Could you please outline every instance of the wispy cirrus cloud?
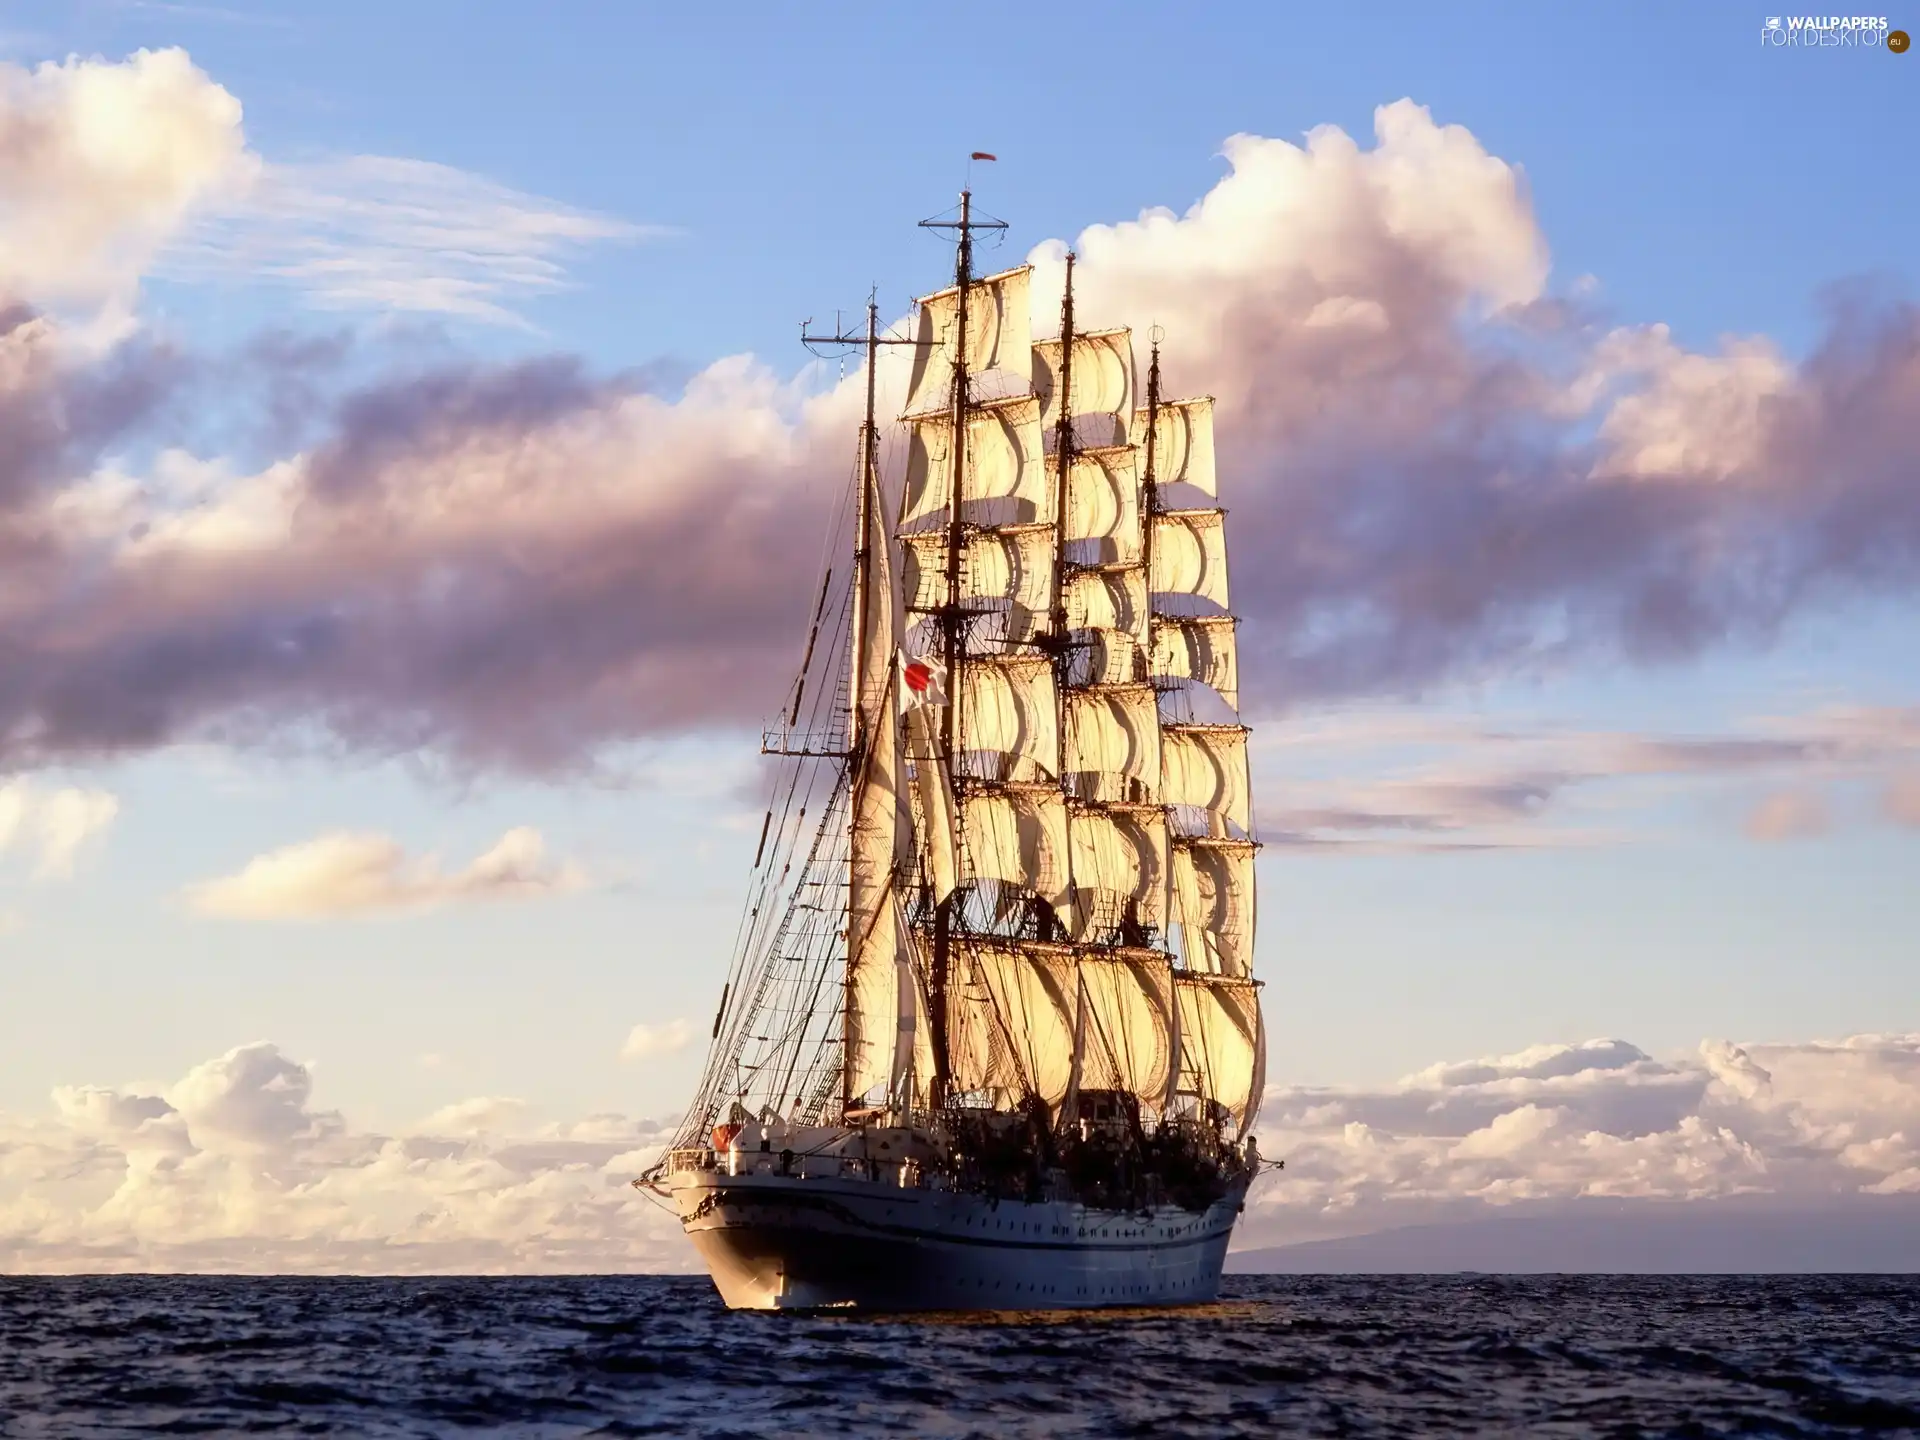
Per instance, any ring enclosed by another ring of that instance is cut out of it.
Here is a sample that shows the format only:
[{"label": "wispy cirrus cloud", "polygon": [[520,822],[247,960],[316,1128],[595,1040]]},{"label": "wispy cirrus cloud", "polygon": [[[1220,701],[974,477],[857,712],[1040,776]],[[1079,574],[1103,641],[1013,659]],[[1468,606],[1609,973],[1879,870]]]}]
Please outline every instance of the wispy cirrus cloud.
[{"label": "wispy cirrus cloud", "polygon": [[394,839],[381,834],[334,832],[258,856],[235,874],[193,885],[184,894],[189,907],[202,915],[231,919],[307,919],[428,909],[456,902],[550,895],[579,887],[583,877],[574,867],[549,861],[539,831],[523,826],[508,832],[490,849],[459,871],[446,872],[433,857],[412,858]]},{"label": "wispy cirrus cloud", "polygon": [[669,227],[633,223],[513,189],[479,175],[426,160],[360,155],[316,162],[265,164],[248,187],[200,216],[162,256],[158,273],[171,278],[229,283],[253,281],[292,287],[314,308],[438,314],[502,325],[528,326],[516,305],[568,285],[568,264],[593,245],[634,242],[675,233]]},{"label": "wispy cirrus cloud", "polygon": [[1829,706],[1798,715],[1763,717],[1720,734],[1642,734],[1520,724],[1489,725],[1471,718],[1409,711],[1341,716],[1333,725],[1304,724],[1259,745],[1255,753],[1278,772],[1261,792],[1281,798],[1259,810],[1267,844],[1349,852],[1429,853],[1599,844],[1619,841],[1623,794],[1646,800],[1681,791],[1726,788],[1742,799],[1747,837],[1764,842],[1824,834],[1843,818],[1832,792],[1853,784],[1881,787],[1883,817],[1899,822],[1913,762],[1920,754],[1920,708]]},{"label": "wispy cirrus cloud", "polygon": [[145,275],[218,283],[266,283],[292,288],[315,308],[435,314],[525,328],[520,304],[568,285],[568,266],[592,246],[637,241],[673,233],[534,195],[452,166],[403,157],[360,155],[293,163],[271,162],[247,147],[240,102],[175,48],[137,53],[122,63],[75,58],[28,68],[0,61],[0,305],[22,301],[83,317],[92,339],[111,342],[130,331],[137,285]]}]

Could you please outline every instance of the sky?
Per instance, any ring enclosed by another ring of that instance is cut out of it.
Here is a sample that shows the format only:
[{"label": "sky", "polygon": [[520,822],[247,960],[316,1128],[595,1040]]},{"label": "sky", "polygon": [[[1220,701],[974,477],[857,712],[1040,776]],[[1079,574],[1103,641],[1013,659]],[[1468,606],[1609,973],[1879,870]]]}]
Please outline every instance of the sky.
[{"label": "sky", "polygon": [[758,727],[786,689],[858,413],[854,378],[798,346],[798,326],[878,300],[889,317],[943,281],[951,254],[918,225],[970,183],[1009,230],[987,265],[1080,252],[1081,314],[1165,330],[1170,385],[1216,395],[1262,849],[1258,953],[1271,1041],[1262,1151],[1296,1158],[1256,1202],[1248,1234],[1267,1244],[1526,1200],[1920,1193],[1920,672],[1918,199],[1899,178],[1902,136],[1920,131],[1920,60],[1869,47],[1775,47],[1743,6],[1316,10],[972,7],[962,33],[939,11],[554,7],[539,18],[467,7],[21,3],[0,29],[0,965],[0,1265],[569,1268],[678,1264],[677,1239],[624,1190],[692,1089],[758,830]]}]

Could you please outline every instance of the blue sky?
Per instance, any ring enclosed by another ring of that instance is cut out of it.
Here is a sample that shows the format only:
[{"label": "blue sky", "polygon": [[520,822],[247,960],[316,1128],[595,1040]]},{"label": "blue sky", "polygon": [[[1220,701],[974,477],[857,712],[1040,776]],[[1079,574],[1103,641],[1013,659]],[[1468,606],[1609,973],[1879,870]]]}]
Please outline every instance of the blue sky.
[{"label": "blue sky", "polygon": [[[1211,6],[1177,19],[1163,6],[971,7],[963,35],[937,9],[737,7],[220,6],[26,3],[9,9],[0,54],[18,64],[177,45],[242,104],[247,147],[277,166],[373,155],[434,162],[649,234],[568,249],[564,290],[511,297],[524,326],[316,304],[313,291],[246,273],[148,274],[138,306],[146,330],[213,353],[269,329],[358,335],[372,351],[497,360],[551,353],[583,357],[588,373],[694,374],[722,356],[750,353],[783,377],[801,369],[797,322],[859,307],[872,284],[897,314],[951,262],[914,222],[949,205],[972,148],[1001,156],[975,173],[979,203],[1012,223],[1003,256],[1159,205],[1184,212],[1225,174],[1221,142],[1239,132],[1291,140],[1330,124],[1370,146],[1375,108],[1407,95],[1520,171],[1553,263],[1547,294],[1580,297],[1608,325],[1666,324],[1683,350],[1712,352],[1726,334],[1767,336],[1791,362],[1818,345],[1830,286],[1911,299],[1920,213],[1903,137],[1920,133],[1920,59],[1762,48],[1760,7]],[[34,782],[110,789],[119,814],[66,883],[35,883],[16,865],[5,894],[12,1033],[0,1062],[0,1110],[36,1111],[57,1084],[162,1082],[234,1044],[265,1038],[312,1065],[326,1104],[393,1128],[468,1096],[512,1096],[544,1116],[672,1113],[690,1084],[700,1045],[623,1064],[630,1027],[683,1019],[704,1036],[753,840],[751,737],[721,728],[622,750],[623,783],[496,773],[437,778],[431,758],[222,745],[216,737],[50,770]],[[1660,1055],[1715,1037],[1784,1040],[1920,1028],[1910,965],[1920,922],[1920,832],[1877,816],[1878,771],[1831,778],[1825,832],[1772,844],[1742,834],[1756,802],[1801,780],[1730,772],[1581,781],[1554,805],[1556,844],[1445,854],[1265,850],[1259,872],[1274,1081],[1377,1085],[1437,1061],[1615,1034]],[[1920,641],[1910,588],[1849,597],[1844,586],[1785,620],[1663,664],[1598,651],[1288,715],[1330,737],[1377,722],[1587,736],[1768,734],[1830,708],[1920,706]],[[382,832],[456,870],[521,825],[592,877],[569,894],[411,914],[285,923],[213,920],[191,913],[186,888],[328,830]],[[1261,804],[1305,779],[1358,786],[1446,756],[1494,764],[1501,745],[1397,741],[1261,751]],[[121,457],[151,460],[152,436]]]},{"label": "blue sky", "polygon": [[1914,198],[1889,169],[1920,108],[1907,66],[1854,64],[1857,55],[1762,48],[1763,8],[1737,5],[1562,7],[1518,17],[1508,6],[1203,7],[1174,21],[1159,7],[975,7],[959,54],[941,12],[858,4],[822,14],[783,7],[552,6],[537,21],[453,4],[218,7],[16,5],[8,26],[20,59],[181,44],[243,101],[254,146],[279,159],[358,152],[430,158],[612,216],[679,227],[681,238],[599,256],[537,319],[568,346],[616,367],[666,354],[697,361],[738,348],[785,358],[797,319],[824,307],[858,304],[870,283],[904,298],[942,265],[935,243],[909,223],[948,204],[972,148],[1000,154],[980,198],[1013,223],[1009,251],[1156,203],[1184,209],[1219,175],[1218,143],[1237,131],[1292,138],[1321,123],[1365,135],[1376,104],[1409,95],[1525,169],[1561,283],[1591,273],[1621,315],[1662,318],[1693,345],[1728,331],[1764,331],[1796,350],[1811,338],[1820,288],[1857,275],[1911,282]]}]

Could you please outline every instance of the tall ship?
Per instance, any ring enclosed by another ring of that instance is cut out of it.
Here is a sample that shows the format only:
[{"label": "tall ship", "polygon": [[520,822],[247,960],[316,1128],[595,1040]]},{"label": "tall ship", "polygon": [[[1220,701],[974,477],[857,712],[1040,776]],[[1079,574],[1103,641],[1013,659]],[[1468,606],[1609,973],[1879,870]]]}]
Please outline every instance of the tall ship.
[{"label": "tall ship", "polygon": [[[979,217],[965,191],[956,214],[934,221],[957,245],[954,285],[919,299],[907,334],[883,333],[869,303],[864,334],[821,337],[864,348],[866,408],[839,530],[852,544],[829,558],[795,688],[761,747],[782,759],[699,1089],[673,1144],[638,1184],[667,1197],[732,1308],[985,1309],[1161,1305],[1212,1300],[1249,1183],[1262,1165],[1251,1132],[1263,1084],[1264,1032],[1253,959],[1255,843],[1209,399],[1165,399],[1156,330],[1141,394],[1129,330],[1079,328],[1069,254],[1058,337],[1033,340],[1030,265],[976,278],[975,238],[1005,223]],[[876,421],[877,381],[889,345],[905,346],[905,403],[896,425]]]}]

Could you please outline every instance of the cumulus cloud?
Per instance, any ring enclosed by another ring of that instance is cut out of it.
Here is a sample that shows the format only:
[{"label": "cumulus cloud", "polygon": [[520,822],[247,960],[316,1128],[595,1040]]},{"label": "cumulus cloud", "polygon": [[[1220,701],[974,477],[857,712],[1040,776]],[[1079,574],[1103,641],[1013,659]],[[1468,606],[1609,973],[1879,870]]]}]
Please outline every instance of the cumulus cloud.
[{"label": "cumulus cloud", "polygon": [[35,880],[70,878],[81,855],[107,832],[118,814],[118,799],[106,791],[74,788],[47,790],[22,779],[0,785],[0,856],[17,849],[30,855]]},{"label": "cumulus cloud", "polygon": [[315,918],[429,908],[460,901],[531,897],[577,888],[583,878],[575,868],[548,862],[540,832],[527,826],[508,831],[495,845],[458,872],[443,872],[433,857],[410,858],[398,842],[381,834],[335,832],[258,856],[233,875],[189,886],[185,897],[192,908],[203,915],[242,919]]},{"label": "cumulus cloud", "polygon": [[313,1108],[310,1071],[269,1044],[256,1042],[210,1060],[158,1094],[96,1086],[63,1088],[48,1117],[0,1117],[0,1266],[9,1271],[148,1271],[461,1273],[686,1269],[692,1265],[678,1226],[627,1186],[669,1137],[667,1126],[602,1114],[569,1126],[534,1127],[512,1103],[488,1099],[451,1106],[404,1135],[382,1135],[352,1128],[335,1112]]},{"label": "cumulus cloud", "polygon": [[[1193,209],[1085,231],[1078,240],[1083,313],[1151,317],[1167,328],[1172,383],[1220,396],[1223,468],[1235,521],[1237,608],[1249,617],[1247,675],[1295,697],[1409,692],[1430,683],[1599,645],[1644,660],[1686,655],[1729,636],[1762,636],[1796,605],[1871,583],[1912,584],[1920,557],[1912,445],[1897,418],[1920,384],[1920,316],[1907,307],[1842,309],[1825,344],[1804,366],[1791,366],[1763,339],[1731,340],[1716,353],[1684,352],[1659,325],[1604,328],[1543,289],[1545,246],[1516,173],[1458,127],[1436,127],[1423,110],[1405,101],[1378,111],[1373,151],[1332,129],[1313,132],[1305,147],[1242,136],[1227,147],[1232,173]],[[1314,323],[1329,314],[1367,323]]]},{"label": "cumulus cloud", "polygon": [[1845,1196],[1920,1194],[1920,1036],[1867,1036],[1835,1042],[1736,1045],[1713,1039],[1686,1060],[1661,1061],[1618,1039],[1536,1047],[1516,1054],[1431,1067],[1381,1091],[1269,1088],[1259,1122],[1262,1153],[1286,1159],[1286,1169],[1254,1190],[1241,1243],[1247,1247],[1481,1216],[1597,1199],[1697,1201],[1753,1194],[1813,1209]]},{"label": "cumulus cloud", "polygon": [[629,1033],[621,1049],[620,1059],[631,1062],[676,1052],[685,1048],[693,1038],[693,1027],[682,1017],[653,1025],[645,1023],[636,1024]]},{"label": "cumulus cloud", "polygon": [[[403,1135],[374,1134],[315,1104],[311,1072],[270,1044],[253,1043],[206,1062],[169,1087],[66,1086],[43,1116],[0,1115],[0,1264],[11,1271],[130,1270],[457,1272],[697,1269],[676,1223],[627,1187],[671,1138],[672,1124],[598,1113],[571,1123],[536,1125],[520,1102],[486,1096],[450,1105]],[[1690,1202],[1745,1196],[1791,1204],[1806,1215],[1860,1196],[1920,1196],[1920,1036],[1866,1036],[1831,1042],[1740,1044],[1710,1039],[1689,1057],[1662,1061],[1619,1039],[1537,1046],[1510,1055],[1436,1064],[1383,1089],[1269,1088],[1258,1127],[1262,1152],[1287,1164],[1255,1187],[1237,1239],[1240,1248],[1510,1213],[1548,1214],[1600,1200]]]},{"label": "cumulus cloud", "polygon": [[74,58],[29,69],[0,62],[0,295],[46,304],[125,309],[158,249],[174,234],[195,206],[244,181],[249,171],[238,100],[194,66],[184,50],[140,51],[122,63]]},{"label": "cumulus cloud", "polygon": [[[1242,135],[1227,144],[1228,174],[1194,206],[1086,230],[1076,240],[1082,314],[1165,328],[1168,385],[1215,394],[1251,707],[1398,696],[1598,649],[1646,661],[1682,657],[1732,637],[1762,638],[1797,608],[1920,579],[1920,530],[1908,414],[1920,389],[1920,314],[1895,305],[1843,308],[1816,354],[1796,366],[1759,338],[1690,353],[1657,324],[1606,326],[1547,287],[1548,251],[1518,172],[1465,131],[1405,101],[1380,109],[1372,148],[1325,128],[1300,145]],[[779,700],[854,431],[859,377],[826,392],[740,356],[713,363],[670,396],[644,375],[598,379],[564,358],[389,376],[340,399],[315,442],[264,467],[174,465],[194,486],[106,478],[71,441],[40,463],[31,501],[0,518],[24,551],[0,598],[0,634],[14,659],[0,697],[0,753],[21,762],[151,747],[205,734],[239,742],[323,726],[349,744],[385,752],[425,748],[465,766],[544,771],[586,765],[610,742],[763,717]],[[1036,250],[1043,329],[1062,246]],[[901,356],[888,355],[882,393],[899,396]]]}]

